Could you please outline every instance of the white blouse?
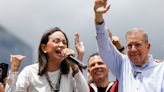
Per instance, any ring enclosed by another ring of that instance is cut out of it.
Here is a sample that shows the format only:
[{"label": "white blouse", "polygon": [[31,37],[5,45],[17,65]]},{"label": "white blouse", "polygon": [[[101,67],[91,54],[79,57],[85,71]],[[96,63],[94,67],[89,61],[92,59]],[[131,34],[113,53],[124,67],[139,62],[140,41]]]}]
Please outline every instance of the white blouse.
[{"label": "white blouse", "polygon": [[[17,82],[16,83],[16,87],[14,92],[54,92],[51,89],[51,88],[48,81],[47,80],[46,76],[45,75],[41,76],[39,76],[37,75],[38,71],[38,63],[36,64],[30,65],[25,67],[20,73],[18,76]],[[72,73],[72,68],[68,75],[62,75],[61,78],[60,84],[60,88],[59,92],[89,92],[89,90],[87,82],[81,72],[77,73],[73,78]],[[59,73],[60,71],[58,70],[54,72],[48,72],[48,75],[51,82],[54,88],[55,84],[56,86],[57,81],[59,78],[58,79]],[[12,89],[12,86],[8,87],[10,88],[11,87]]]}]

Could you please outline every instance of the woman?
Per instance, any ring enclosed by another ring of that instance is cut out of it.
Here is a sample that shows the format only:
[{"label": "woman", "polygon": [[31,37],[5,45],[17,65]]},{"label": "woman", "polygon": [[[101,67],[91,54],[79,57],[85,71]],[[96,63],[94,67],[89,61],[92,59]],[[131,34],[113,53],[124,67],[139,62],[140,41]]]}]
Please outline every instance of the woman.
[{"label": "woman", "polygon": [[42,37],[39,45],[38,54],[38,63],[31,65],[28,66],[23,69],[18,76],[15,92],[88,92],[88,86],[86,81],[78,67],[78,66],[67,60],[67,57],[71,55],[75,56],[75,52],[72,50],[68,48],[68,40],[66,35],[60,28],[56,27],[44,33]]}]

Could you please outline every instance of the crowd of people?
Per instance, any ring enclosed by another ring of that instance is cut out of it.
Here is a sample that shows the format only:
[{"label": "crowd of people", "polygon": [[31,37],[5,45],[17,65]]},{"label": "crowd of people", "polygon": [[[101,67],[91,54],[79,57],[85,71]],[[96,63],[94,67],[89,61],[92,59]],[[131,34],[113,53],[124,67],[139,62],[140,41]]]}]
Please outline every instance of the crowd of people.
[{"label": "crowd of people", "polygon": [[[3,83],[0,83],[0,92],[164,92],[164,65],[163,60],[154,59],[152,54],[150,54],[151,44],[148,38],[148,34],[141,28],[133,28],[128,31],[125,36],[126,41],[126,45],[124,47],[121,43],[119,37],[113,36],[111,31],[105,26],[104,14],[109,11],[111,6],[107,0],[95,0],[94,5],[94,9],[96,32],[96,37],[98,48],[98,52],[97,50],[89,56],[87,65],[88,79],[84,77],[83,72],[84,70],[79,66],[67,58],[71,56],[75,57],[82,62],[84,57],[85,51],[85,47],[83,43],[80,39],[80,35],[78,32],[74,34],[75,38],[74,39],[76,51],[69,48],[69,42],[67,36],[64,31],[57,27],[47,30],[42,36],[38,48],[38,56],[37,60],[38,62],[31,65],[26,66],[23,70],[19,71],[19,68],[24,58],[29,56],[17,55],[10,55],[11,66],[7,77],[5,78]],[[109,75],[111,71],[117,79],[114,81],[110,81]]]}]

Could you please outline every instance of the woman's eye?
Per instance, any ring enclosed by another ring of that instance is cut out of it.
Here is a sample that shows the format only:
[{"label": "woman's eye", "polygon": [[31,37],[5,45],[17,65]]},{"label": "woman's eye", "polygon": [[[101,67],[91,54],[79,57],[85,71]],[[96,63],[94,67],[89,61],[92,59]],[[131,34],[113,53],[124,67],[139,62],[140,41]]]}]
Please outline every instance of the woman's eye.
[{"label": "woman's eye", "polygon": [[66,41],[62,41],[64,42],[62,43],[66,45],[68,43]]},{"label": "woman's eye", "polygon": [[54,39],[53,42],[58,43],[61,41],[58,39]]}]

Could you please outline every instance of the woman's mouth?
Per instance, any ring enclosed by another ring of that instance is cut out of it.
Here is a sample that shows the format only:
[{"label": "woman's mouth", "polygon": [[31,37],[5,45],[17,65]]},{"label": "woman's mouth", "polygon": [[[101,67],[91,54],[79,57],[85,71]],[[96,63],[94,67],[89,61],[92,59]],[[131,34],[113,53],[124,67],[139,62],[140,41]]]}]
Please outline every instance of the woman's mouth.
[{"label": "woman's mouth", "polygon": [[62,52],[61,48],[57,48],[55,51],[56,53],[61,54],[61,50]]}]

